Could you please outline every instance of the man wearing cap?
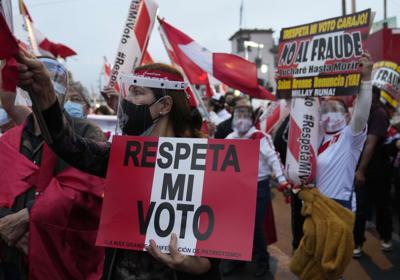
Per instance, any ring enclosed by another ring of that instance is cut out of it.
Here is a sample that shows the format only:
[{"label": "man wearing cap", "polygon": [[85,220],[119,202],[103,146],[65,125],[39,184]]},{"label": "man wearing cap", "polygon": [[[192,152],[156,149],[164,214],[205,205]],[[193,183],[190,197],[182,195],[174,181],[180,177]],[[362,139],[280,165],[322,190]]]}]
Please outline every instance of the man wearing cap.
[{"label": "man wearing cap", "polygon": [[216,93],[210,100],[209,102],[209,106],[211,110],[210,113],[210,121],[216,125],[218,125],[231,117],[231,114],[226,110],[225,105],[225,99],[223,95],[221,94]]}]

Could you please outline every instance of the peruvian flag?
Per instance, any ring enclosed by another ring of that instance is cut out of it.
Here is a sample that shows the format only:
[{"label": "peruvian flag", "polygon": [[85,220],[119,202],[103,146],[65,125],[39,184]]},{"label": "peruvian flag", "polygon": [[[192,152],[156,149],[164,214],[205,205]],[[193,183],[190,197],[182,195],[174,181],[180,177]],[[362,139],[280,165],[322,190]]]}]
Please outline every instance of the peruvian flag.
[{"label": "peruvian flag", "polygon": [[115,136],[112,144],[109,167],[101,217],[96,245],[101,246],[143,251],[150,240],[154,240],[163,252],[168,252],[171,234],[175,233],[178,238],[178,250],[185,255],[242,260],[251,260],[252,252],[258,167],[259,145],[255,145],[253,140],[236,140],[193,138],[164,138]]},{"label": "peruvian flag", "polygon": [[168,54],[173,64],[179,68],[181,68],[187,77],[189,82],[194,85],[209,85],[209,81],[207,73],[182,52],[179,44],[187,44],[193,41],[190,37],[171,26],[162,19],[158,18],[160,25],[160,33],[162,38]]},{"label": "peruvian flag", "polygon": [[1,85],[2,89],[6,91],[10,91],[15,92],[18,78],[18,72],[17,63],[15,57],[18,55],[19,49],[17,41],[12,34],[2,13],[0,13],[0,40],[1,44],[0,51],[0,56],[1,80],[2,78]]},{"label": "peruvian flag", "polygon": [[[205,72],[183,55],[177,55],[181,50],[174,44],[175,40],[170,42],[169,37],[164,31],[164,30],[160,24],[159,32],[168,55],[173,65],[178,69],[179,69],[184,76],[186,81],[192,85],[206,85],[206,94],[208,97],[212,97],[212,92],[209,80],[208,74]],[[191,106],[197,108],[201,101],[197,99],[190,86],[187,91],[190,97],[189,100]],[[160,18],[157,19],[160,21]]]},{"label": "peruvian flag", "polygon": [[236,55],[224,53],[213,53],[206,49],[184,33],[170,25],[165,20],[158,18],[162,30],[170,44],[174,53],[170,53],[170,50],[167,50],[174,61],[178,61],[180,66],[183,68],[188,77],[189,81],[193,84],[206,84],[209,78],[203,73],[208,73],[220,81],[228,86],[241,91],[255,98],[275,100],[275,97],[267,90],[259,85],[257,79],[257,68],[255,64]]},{"label": "peruvian flag", "polygon": [[40,54],[57,58],[61,57],[61,58],[65,59],[68,57],[76,55],[77,53],[66,45],[60,43],[56,43],[50,40],[39,30],[33,25],[33,21],[31,16],[25,4],[22,3],[21,7],[21,12],[27,19],[30,23],[31,28],[32,26],[32,31],[34,38],[31,38],[31,42],[32,40],[37,43],[38,50]]},{"label": "peruvian flag", "polygon": [[66,45],[59,43],[55,43],[51,41],[41,32],[37,29],[38,28],[33,27],[34,34],[36,38],[39,49],[40,52],[44,55],[48,55],[50,54],[56,58],[60,57],[64,59],[68,57],[76,55],[77,53]]},{"label": "peruvian flag", "polygon": [[270,132],[287,117],[289,113],[289,109],[287,105],[285,100],[279,100],[274,102],[273,102],[267,107],[264,110],[258,121],[259,129],[264,132],[267,133],[272,133]]}]

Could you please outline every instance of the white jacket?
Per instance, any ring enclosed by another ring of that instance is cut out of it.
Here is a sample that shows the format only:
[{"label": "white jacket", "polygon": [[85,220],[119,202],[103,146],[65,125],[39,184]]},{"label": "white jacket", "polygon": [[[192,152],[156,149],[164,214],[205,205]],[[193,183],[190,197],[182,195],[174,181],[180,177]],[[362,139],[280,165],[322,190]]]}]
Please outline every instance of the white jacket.
[{"label": "white jacket", "polygon": [[253,126],[243,137],[240,137],[236,130],[229,134],[225,139],[251,139],[254,133],[263,133],[265,137],[261,138],[260,143],[259,171],[258,172],[258,182],[268,178],[272,174],[272,170],[273,171],[279,183],[282,183],[286,181],[284,174],[283,166],[280,159],[279,154],[275,149],[270,135],[262,132],[258,130]]}]

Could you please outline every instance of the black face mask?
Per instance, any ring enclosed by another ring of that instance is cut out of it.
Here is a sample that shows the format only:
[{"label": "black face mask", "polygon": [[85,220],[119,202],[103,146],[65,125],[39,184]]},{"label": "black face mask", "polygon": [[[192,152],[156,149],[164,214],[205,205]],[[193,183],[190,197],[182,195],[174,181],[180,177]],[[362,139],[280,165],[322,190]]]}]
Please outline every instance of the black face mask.
[{"label": "black face mask", "polygon": [[137,105],[123,99],[121,102],[121,108],[127,118],[127,121],[125,121],[123,126],[121,126],[122,131],[124,135],[138,136],[142,134],[153,125],[155,120],[153,120],[150,111],[150,107],[154,104],[160,100],[157,100],[152,103],[148,105]]}]

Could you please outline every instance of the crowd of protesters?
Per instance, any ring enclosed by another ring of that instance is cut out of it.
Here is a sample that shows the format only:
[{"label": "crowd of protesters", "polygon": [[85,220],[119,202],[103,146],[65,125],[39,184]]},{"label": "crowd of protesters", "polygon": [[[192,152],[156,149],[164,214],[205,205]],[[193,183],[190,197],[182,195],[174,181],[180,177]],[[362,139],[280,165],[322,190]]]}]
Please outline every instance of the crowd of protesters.
[{"label": "crowd of protesters", "polygon": [[[196,108],[191,108],[183,91],[136,87],[124,98],[119,98],[114,89],[106,88],[102,93],[107,104],[94,109],[87,90],[58,61],[48,58],[35,58],[21,51],[19,58],[19,87],[38,97],[34,109],[29,103],[19,102],[21,93],[1,91],[0,124],[0,238],[0,279],[28,279],[28,275],[40,272],[51,275],[69,275],[69,279],[220,279],[220,274],[230,275],[246,264],[242,262],[216,260],[207,258],[183,256],[177,249],[177,236],[171,235],[170,254],[162,254],[154,242],[143,252],[95,247],[95,243],[111,144],[97,125],[87,119],[88,114],[117,115],[119,127],[124,135],[147,135],[159,137],[211,137],[221,139],[250,139],[260,143],[260,151],[254,236],[254,250],[257,267],[255,277],[261,277],[270,270],[267,244],[271,244],[274,226],[271,199],[271,185],[278,185],[290,202],[294,251],[298,250],[303,234],[304,218],[301,213],[302,201],[298,194],[288,191],[291,187],[283,170],[288,142],[289,116],[270,134],[260,131],[258,123],[262,108],[254,108],[248,96],[230,92],[203,99],[208,111],[203,118]],[[320,192],[343,207],[355,213],[353,257],[361,258],[366,226],[376,225],[383,251],[392,251],[393,211],[400,217],[400,122],[397,117],[397,102],[389,99],[371,82],[372,60],[366,54],[359,62],[362,75],[361,91],[354,102],[338,98],[325,99],[321,103],[321,139],[317,161],[316,185]],[[183,81],[182,73],[170,66],[156,63],[136,68],[135,74],[150,77],[163,75],[176,81]],[[397,208],[391,208],[393,199]]]}]

